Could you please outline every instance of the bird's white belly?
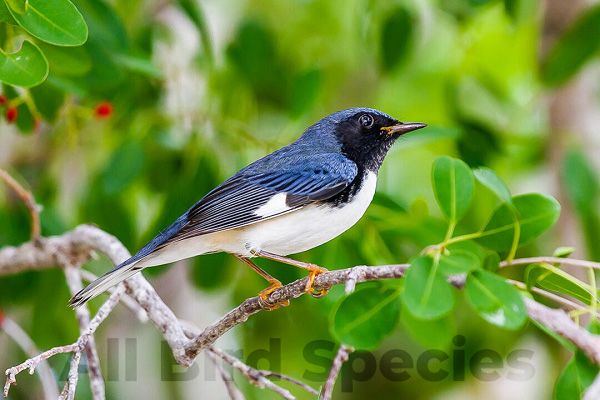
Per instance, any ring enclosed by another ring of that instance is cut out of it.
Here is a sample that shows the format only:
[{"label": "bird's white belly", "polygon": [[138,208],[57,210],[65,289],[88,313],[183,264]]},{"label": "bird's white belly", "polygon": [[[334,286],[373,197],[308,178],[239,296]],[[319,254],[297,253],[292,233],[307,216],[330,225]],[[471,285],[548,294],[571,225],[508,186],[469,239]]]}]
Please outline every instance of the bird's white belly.
[{"label": "bird's white belly", "polygon": [[371,202],[375,192],[377,177],[375,173],[370,172],[365,179],[362,188],[353,196],[352,201],[341,207],[333,207],[326,204],[312,205],[269,219],[239,228],[194,237],[174,243],[146,258],[140,263],[145,267],[160,265],[203,254],[223,251],[249,257],[253,256],[252,252],[261,250],[283,256],[309,250],[335,238],[353,226],[363,215]]},{"label": "bird's white belly", "polygon": [[351,202],[342,207],[330,206],[326,204],[308,206],[298,210],[264,221],[236,229],[239,233],[239,243],[245,243],[245,249],[237,248],[237,250],[245,250],[243,254],[249,256],[251,250],[261,250],[280,255],[286,255],[302,252],[318,246],[329,241],[343,233],[355,224],[364,214],[374,196],[377,176],[373,173],[369,173],[365,179],[362,188],[356,193]]}]

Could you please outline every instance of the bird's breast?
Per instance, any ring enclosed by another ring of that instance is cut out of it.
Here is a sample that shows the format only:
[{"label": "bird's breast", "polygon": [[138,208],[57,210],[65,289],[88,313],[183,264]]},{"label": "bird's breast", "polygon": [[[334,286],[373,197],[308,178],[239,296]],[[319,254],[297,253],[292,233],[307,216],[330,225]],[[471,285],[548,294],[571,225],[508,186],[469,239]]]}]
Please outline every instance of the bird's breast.
[{"label": "bird's breast", "polygon": [[[359,188],[353,194],[343,201],[315,203],[292,212],[238,229],[239,243],[244,243],[246,248],[246,255],[250,256],[250,250],[261,250],[281,255],[293,254],[308,250],[327,242],[340,235],[354,225],[364,214],[372,200],[375,192],[377,176],[374,172],[367,172],[363,178]],[[222,249],[228,251],[233,249]]]}]

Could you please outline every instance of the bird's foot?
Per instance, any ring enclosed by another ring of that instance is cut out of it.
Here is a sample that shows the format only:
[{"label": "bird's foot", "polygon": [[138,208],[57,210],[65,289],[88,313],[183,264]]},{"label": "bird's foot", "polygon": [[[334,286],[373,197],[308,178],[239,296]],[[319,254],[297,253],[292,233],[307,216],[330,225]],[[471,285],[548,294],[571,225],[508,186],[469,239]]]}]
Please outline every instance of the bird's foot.
[{"label": "bird's foot", "polygon": [[269,280],[270,286],[258,293],[259,302],[261,306],[264,310],[269,311],[275,310],[283,306],[284,307],[290,305],[289,300],[284,300],[280,302],[274,304],[268,301],[267,296],[277,289],[283,286],[281,282],[277,279],[273,279]]},{"label": "bird's foot", "polygon": [[311,265],[307,268],[309,272],[308,279],[305,288],[305,292],[316,298],[320,298],[324,296],[328,293],[329,288],[324,288],[317,291],[313,288],[315,277],[320,274],[328,271],[327,269],[313,264],[309,264]]}]

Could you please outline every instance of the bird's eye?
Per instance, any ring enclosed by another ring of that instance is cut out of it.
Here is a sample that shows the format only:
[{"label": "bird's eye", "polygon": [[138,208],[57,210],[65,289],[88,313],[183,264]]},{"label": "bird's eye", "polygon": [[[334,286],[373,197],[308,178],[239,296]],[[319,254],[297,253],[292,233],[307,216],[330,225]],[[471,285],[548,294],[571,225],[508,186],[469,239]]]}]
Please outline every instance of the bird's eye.
[{"label": "bird's eye", "polygon": [[363,114],[359,117],[359,121],[363,127],[367,128],[371,128],[373,126],[374,122],[374,120],[372,116],[368,114]]}]

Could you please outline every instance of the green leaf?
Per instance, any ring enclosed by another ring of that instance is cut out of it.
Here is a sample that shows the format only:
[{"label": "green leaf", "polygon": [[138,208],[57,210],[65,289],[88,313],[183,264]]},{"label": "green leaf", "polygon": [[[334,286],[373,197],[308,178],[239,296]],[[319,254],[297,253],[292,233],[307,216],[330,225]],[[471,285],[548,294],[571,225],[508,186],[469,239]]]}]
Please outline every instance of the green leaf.
[{"label": "green leaf", "polygon": [[5,4],[7,5],[8,9],[16,13],[20,14],[24,14],[27,10],[26,1],[22,0],[4,0]]},{"label": "green leaf", "polygon": [[50,72],[52,75],[81,77],[91,70],[92,64],[89,54],[84,47],[66,47],[56,46],[44,43],[40,43],[39,47],[43,52],[48,60],[50,68]]},{"label": "green leaf", "polygon": [[11,85],[26,87],[31,87],[39,84],[45,80],[48,74],[48,63],[44,55],[36,45],[26,39],[23,43],[21,48],[16,53],[8,54],[0,49],[0,80]]},{"label": "green leaf", "polygon": [[461,218],[468,209],[473,195],[474,185],[473,175],[470,169],[463,161],[445,156],[441,156],[434,162],[432,170],[432,181],[436,199],[442,211],[450,221],[456,222]]},{"label": "green leaf", "polygon": [[418,256],[412,260],[411,265],[406,275],[404,289],[402,296],[405,305],[415,317],[422,319],[437,319],[449,313],[453,308],[455,304],[455,297],[452,286],[446,281],[445,276],[439,271],[439,267],[430,256]]},{"label": "green leaf", "polygon": [[86,21],[89,28],[89,42],[94,41],[96,46],[101,46],[107,54],[126,54],[128,47],[128,42],[127,33],[122,21],[109,4],[105,1],[91,0],[75,0],[74,2]]},{"label": "green leaf", "polygon": [[483,268],[488,271],[495,273],[499,270],[499,264],[501,260],[501,259],[498,253],[494,251],[487,251],[484,257],[483,262]]},{"label": "green leaf", "polygon": [[58,45],[67,46],[75,46],[82,45],[87,40],[88,34],[88,29],[84,19],[75,6],[68,0],[28,0],[28,5],[25,13],[21,14],[11,11],[13,17],[19,24],[25,30],[32,35],[46,42]]},{"label": "green leaf", "polygon": [[471,305],[480,315],[484,319],[490,323],[506,329],[515,330],[521,327],[525,322],[527,318],[527,311],[523,300],[518,290],[508,283],[502,278],[492,273],[482,270],[478,270],[468,275],[465,286],[465,293],[468,300]]},{"label": "green leaf", "polygon": [[578,349],[572,358],[566,366],[557,381],[554,391],[554,399],[559,400],[579,400],[583,398],[583,393],[593,382],[600,369],[598,366],[593,363]]},{"label": "green leaf", "polygon": [[381,286],[362,285],[355,292],[341,299],[332,311],[331,333],[339,342],[361,349],[375,349],[388,336],[393,332],[399,322],[401,305],[398,289],[392,289]]},{"label": "green leaf", "polygon": [[103,189],[106,194],[114,194],[120,192],[126,187],[143,171],[145,159],[144,154],[144,150],[139,142],[130,142],[121,146],[113,155],[104,174],[103,183]]},{"label": "green leaf", "polygon": [[455,275],[472,271],[481,267],[482,265],[480,259],[472,252],[465,250],[454,250],[448,255],[443,255],[440,257],[439,266],[440,272],[445,275]]},{"label": "green leaf", "polygon": [[549,264],[536,264],[528,267],[526,271],[526,281],[528,290],[537,285],[544,289],[555,291],[568,295],[586,304],[591,305],[592,300],[597,294],[589,288],[587,284],[559,269]]},{"label": "green leaf", "polygon": [[154,78],[161,78],[163,74],[162,70],[155,64],[150,60],[145,58],[128,55],[120,54],[114,54],[113,60],[116,64],[129,70],[130,71],[144,75]]},{"label": "green leaf", "polygon": [[0,20],[13,25],[17,25],[17,23],[12,16],[7,5],[4,1],[0,0]]},{"label": "green leaf", "polygon": [[200,6],[200,2],[193,0],[177,0],[177,2],[197,28],[202,42],[205,57],[212,63],[214,58],[213,52],[213,48],[209,30],[207,25],[205,13]]},{"label": "green leaf", "polygon": [[567,194],[579,213],[587,215],[595,208],[600,191],[600,184],[597,175],[586,156],[580,151],[573,150],[568,152],[565,157],[563,169],[563,180]]},{"label": "green leaf", "polygon": [[493,192],[503,202],[511,204],[512,200],[510,192],[505,184],[497,174],[492,170],[486,167],[479,167],[473,171],[476,179],[483,185]]},{"label": "green leaf", "polygon": [[[513,197],[513,201],[521,228],[519,240],[519,244],[523,244],[540,235],[552,226],[557,220],[560,214],[560,205],[553,197],[535,193],[530,194],[525,194]],[[512,207],[504,202],[496,210],[483,230],[480,237],[476,238],[475,241],[484,246],[497,251],[503,251],[511,248],[513,240],[515,222]]]},{"label": "green leaf", "polygon": [[562,83],[569,79],[577,73],[585,63],[595,56],[600,48],[600,5],[596,4],[587,8],[570,27],[559,39],[541,68],[541,80],[548,85],[557,85]]},{"label": "green leaf", "polygon": [[455,320],[450,315],[439,319],[431,320],[425,320],[419,319],[412,315],[408,309],[403,305],[401,316],[402,323],[414,339],[426,348],[445,349],[449,348],[456,331]]},{"label": "green leaf", "polygon": [[405,7],[398,7],[390,12],[386,13],[387,17],[384,22],[381,30],[380,49],[380,61],[381,69],[385,71],[390,71],[394,69],[403,62],[407,60],[410,53],[410,48],[413,37],[413,32],[415,27],[411,13]]},{"label": "green leaf", "polygon": [[564,258],[565,258],[569,256],[574,252],[576,251],[576,248],[572,247],[568,247],[562,246],[563,247],[558,247],[553,253],[553,257]]},{"label": "green leaf", "polygon": [[17,108],[17,115],[16,125],[20,133],[28,134],[33,132],[35,125],[35,120],[30,108],[27,103],[21,103]]},{"label": "green leaf", "polygon": [[38,111],[45,120],[49,122],[54,122],[58,116],[60,110],[66,99],[66,92],[51,84],[53,82],[49,79],[42,84],[31,89],[30,92],[32,98]]},{"label": "green leaf", "polygon": [[321,91],[323,78],[321,69],[311,69],[300,75],[293,83],[290,95],[289,106],[289,112],[292,117],[297,118],[311,108],[317,99]]}]

